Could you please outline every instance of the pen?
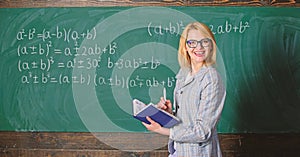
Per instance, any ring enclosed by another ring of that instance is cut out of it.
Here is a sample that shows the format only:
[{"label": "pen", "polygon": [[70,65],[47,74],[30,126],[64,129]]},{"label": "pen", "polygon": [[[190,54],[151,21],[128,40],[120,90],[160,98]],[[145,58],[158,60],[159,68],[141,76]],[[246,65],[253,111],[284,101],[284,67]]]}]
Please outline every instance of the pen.
[{"label": "pen", "polygon": [[166,100],[166,88],[164,86],[163,91],[163,96],[165,102]]},{"label": "pen", "polygon": [[[166,88],[164,86],[163,91],[163,97],[165,101],[167,101],[166,96]],[[174,114],[176,111],[176,105],[177,104],[173,103],[173,109],[172,110]]]}]

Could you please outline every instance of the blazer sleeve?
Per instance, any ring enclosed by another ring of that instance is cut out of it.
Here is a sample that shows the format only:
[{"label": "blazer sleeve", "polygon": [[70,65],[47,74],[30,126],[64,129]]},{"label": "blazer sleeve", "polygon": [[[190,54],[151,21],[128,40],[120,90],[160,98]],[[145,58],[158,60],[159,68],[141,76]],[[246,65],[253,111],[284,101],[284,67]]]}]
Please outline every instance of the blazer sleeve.
[{"label": "blazer sleeve", "polygon": [[223,83],[220,77],[216,71],[210,71],[205,75],[201,86],[202,90],[200,97],[200,104],[198,108],[197,114],[195,117],[194,124],[190,126],[185,124],[174,127],[170,129],[170,139],[180,142],[201,143],[208,141],[211,137],[218,121],[221,115],[224,103],[226,93],[224,88]]}]

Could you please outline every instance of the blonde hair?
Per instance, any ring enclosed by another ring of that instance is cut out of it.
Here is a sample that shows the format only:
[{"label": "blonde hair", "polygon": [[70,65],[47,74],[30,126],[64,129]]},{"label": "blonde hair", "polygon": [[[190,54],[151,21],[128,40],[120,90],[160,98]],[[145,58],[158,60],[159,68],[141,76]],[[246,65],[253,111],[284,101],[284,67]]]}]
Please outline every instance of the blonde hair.
[{"label": "blonde hair", "polygon": [[206,37],[211,39],[212,43],[212,47],[211,52],[207,59],[206,59],[204,64],[206,65],[206,66],[215,64],[216,62],[216,56],[217,48],[215,39],[213,34],[208,26],[202,23],[198,22],[194,22],[189,24],[188,24],[183,31],[180,38],[178,52],[178,61],[180,66],[182,67],[186,67],[190,68],[191,66],[191,61],[190,57],[187,52],[186,47],[187,36],[190,30],[197,30]]}]

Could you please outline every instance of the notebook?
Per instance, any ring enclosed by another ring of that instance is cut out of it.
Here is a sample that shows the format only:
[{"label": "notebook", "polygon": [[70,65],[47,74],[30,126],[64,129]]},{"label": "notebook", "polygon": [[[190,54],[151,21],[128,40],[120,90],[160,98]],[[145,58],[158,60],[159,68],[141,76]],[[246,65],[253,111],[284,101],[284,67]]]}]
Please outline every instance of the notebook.
[{"label": "notebook", "polygon": [[170,128],[179,123],[180,123],[180,120],[178,118],[171,114],[161,109],[156,107],[157,106],[151,103],[147,105],[137,99],[134,99],[133,102],[133,117],[139,120],[148,124],[150,124],[150,123],[146,118],[146,116],[148,116],[153,120],[160,124],[161,126],[166,128]]}]

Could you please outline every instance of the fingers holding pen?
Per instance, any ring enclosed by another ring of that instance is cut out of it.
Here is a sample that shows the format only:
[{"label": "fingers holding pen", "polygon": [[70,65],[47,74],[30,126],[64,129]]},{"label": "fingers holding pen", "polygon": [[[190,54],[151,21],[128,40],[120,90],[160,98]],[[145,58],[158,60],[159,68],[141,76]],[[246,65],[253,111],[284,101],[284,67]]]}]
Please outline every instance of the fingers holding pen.
[{"label": "fingers holding pen", "polygon": [[172,113],[172,104],[170,100],[165,100],[164,97],[161,97],[160,101],[157,103],[157,107],[170,113]]},{"label": "fingers holding pen", "polygon": [[166,100],[162,97],[161,96],[159,103],[158,101],[157,107],[160,108],[164,110],[166,110],[168,106],[166,104],[168,100]]}]

